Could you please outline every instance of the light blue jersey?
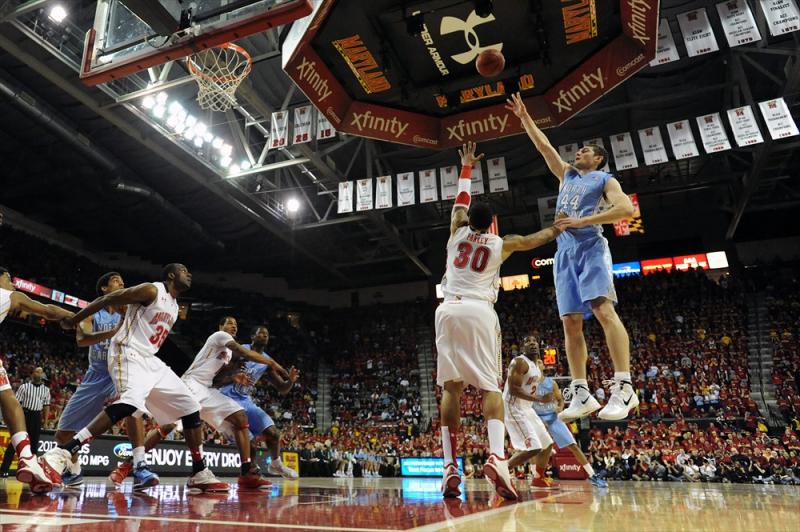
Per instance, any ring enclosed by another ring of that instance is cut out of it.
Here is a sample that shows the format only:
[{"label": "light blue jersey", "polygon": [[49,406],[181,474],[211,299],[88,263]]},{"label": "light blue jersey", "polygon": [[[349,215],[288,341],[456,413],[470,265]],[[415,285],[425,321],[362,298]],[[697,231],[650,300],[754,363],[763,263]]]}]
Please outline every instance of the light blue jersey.
[{"label": "light blue jersey", "polygon": [[[596,214],[604,198],[604,188],[611,175],[601,171],[592,171],[583,176],[575,168],[571,168],[565,173],[558,196],[556,210],[556,216],[563,214],[575,218],[582,218]],[[603,229],[599,224],[576,228],[570,228],[557,237],[558,248],[571,247],[583,241],[597,239],[602,235]]]},{"label": "light blue jersey", "polygon": [[[554,398],[551,402],[545,403],[533,402],[533,407],[535,411],[545,425],[554,442],[558,448],[562,449],[576,443],[574,436],[567,425],[563,421],[559,420],[557,413],[557,402]],[[534,396],[540,398],[554,391],[554,380],[550,377],[545,377],[537,386]]]},{"label": "light blue jersey", "polygon": [[[121,314],[111,313],[104,309],[101,309],[92,316],[92,333],[98,333],[105,332],[114,329],[122,318]],[[107,370],[107,361],[108,351],[111,339],[109,338],[103,342],[95,344],[89,347],[88,354],[88,358],[90,366],[105,369]]]},{"label": "light blue jersey", "polygon": [[[251,396],[254,385],[242,385],[235,383],[223,386],[220,390],[222,394],[235,400],[238,404],[244,408],[248,421],[251,438],[256,438],[263,434],[265,430],[274,425],[274,421],[266,412],[253,402]],[[247,374],[255,385],[270,366],[252,361],[247,361],[244,366],[243,373]],[[242,346],[248,349],[253,349],[249,343]],[[260,353],[267,358],[270,358],[265,352]]]},{"label": "light blue jersey", "polygon": [[[545,377],[542,381],[538,383],[533,397],[541,398],[554,391],[553,379],[550,377]],[[541,415],[554,414],[557,408],[557,402],[554,398],[551,402],[547,403],[533,402],[533,407],[537,414]]]}]

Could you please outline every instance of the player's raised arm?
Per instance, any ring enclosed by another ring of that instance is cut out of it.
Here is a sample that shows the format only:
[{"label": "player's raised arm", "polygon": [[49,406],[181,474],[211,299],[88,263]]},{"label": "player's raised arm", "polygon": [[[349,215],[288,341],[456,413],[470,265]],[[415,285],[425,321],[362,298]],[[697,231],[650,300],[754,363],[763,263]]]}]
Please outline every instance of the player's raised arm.
[{"label": "player's raised arm", "polygon": [[130,304],[136,304],[149,305],[157,298],[158,290],[154,284],[150,283],[144,283],[130,288],[117,290],[109,293],[94,300],[86,307],[76,314],[67,319],[62,320],[62,325],[66,328],[74,328],[76,324],[82,321],[100,310],[113,306],[119,307]]},{"label": "player's raised arm", "polygon": [[520,94],[515,92],[507,102],[505,108],[515,114],[521,121],[523,127],[532,141],[536,148],[542,155],[550,171],[561,181],[570,165],[566,162],[562,160],[558,152],[535,123],[529,114]]},{"label": "player's raised arm", "polygon": [[265,356],[243,346],[234,340],[225,343],[225,347],[229,349],[238,357],[239,357],[262,364],[270,366],[275,372],[285,379],[289,378],[289,373],[277,362],[273,359]]},{"label": "player's raised arm", "polygon": [[468,211],[471,201],[471,174],[473,165],[481,160],[485,154],[475,155],[476,146],[474,142],[466,142],[459,151],[459,155],[461,160],[461,170],[458,182],[458,189],[454,205],[451,214],[450,234],[452,235],[458,228],[469,224]]},{"label": "player's raised arm", "polygon": [[528,251],[546,244],[554,240],[564,230],[555,226],[553,226],[525,236],[519,235],[506,235],[503,239],[503,260],[506,260],[513,252],[520,251]]},{"label": "player's raised arm", "polygon": [[510,394],[515,397],[532,402],[535,401],[535,397],[527,394],[523,391],[522,387],[524,383],[524,377],[529,369],[528,364],[525,360],[518,358],[512,362],[509,372],[508,381]]},{"label": "player's raised arm", "polygon": [[268,378],[275,387],[280,395],[287,395],[300,376],[300,372],[293,366],[289,368],[288,379],[274,373],[269,373]]},{"label": "player's raised arm", "polygon": [[76,328],[76,342],[79,347],[86,347],[104,342],[114,336],[122,326],[124,320],[119,320],[116,326],[109,331],[93,332],[92,319],[89,317],[80,322]]},{"label": "player's raised arm", "polygon": [[65,309],[55,305],[49,304],[46,305],[33,300],[21,292],[16,291],[11,294],[10,298],[12,309],[15,313],[20,311],[39,316],[49,321],[59,321],[73,317],[73,313]]}]

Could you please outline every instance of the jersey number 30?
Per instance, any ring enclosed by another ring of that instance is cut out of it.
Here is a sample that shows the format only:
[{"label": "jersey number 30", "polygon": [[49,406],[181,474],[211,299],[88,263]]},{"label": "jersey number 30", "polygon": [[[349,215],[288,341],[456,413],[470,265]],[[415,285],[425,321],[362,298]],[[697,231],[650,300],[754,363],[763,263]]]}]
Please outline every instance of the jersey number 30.
[{"label": "jersey number 30", "polygon": [[456,268],[463,269],[469,264],[472,270],[479,273],[484,271],[488,263],[491,252],[489,248],[482,246],[475,248],[468,242],[461,242],[458,246],[458,254],[453,263]]}]

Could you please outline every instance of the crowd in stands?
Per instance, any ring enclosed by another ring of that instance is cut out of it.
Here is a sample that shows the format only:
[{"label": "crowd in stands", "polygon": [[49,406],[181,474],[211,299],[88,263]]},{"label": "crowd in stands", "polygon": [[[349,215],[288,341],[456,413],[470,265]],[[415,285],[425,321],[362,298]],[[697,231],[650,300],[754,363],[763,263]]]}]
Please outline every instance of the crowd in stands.
[{"label": "crowd in stands", "polygon": [[800,337],[800,281],[792,270],[777,269],[767,288],[767,304],[771,328],[770,335],[773,352],[772,383],[775,387],[775,392],[778,408],[785,420],[800,419],[800,347],[797,342]]}]

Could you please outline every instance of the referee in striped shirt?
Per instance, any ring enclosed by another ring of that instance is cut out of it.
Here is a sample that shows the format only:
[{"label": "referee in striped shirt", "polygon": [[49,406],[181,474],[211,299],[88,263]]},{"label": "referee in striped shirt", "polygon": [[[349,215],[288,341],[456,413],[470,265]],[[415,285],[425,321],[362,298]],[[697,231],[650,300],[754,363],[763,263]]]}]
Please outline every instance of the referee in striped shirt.
[{"label": "referee in striped shirt", "polygon": [[[25,422],[29,435],[31,448],[35,455],[38,449],[43,417],[47,416],[51,399],[49,387],[44,382],[45,377],[43,368],[37,367],[33,373],[31,381],[21,384],[15,393],[24,413]],[[7,477],[15,453],[14,447],[10,443],[4,454],[2,465],[0,465],[0,477]]]}]

